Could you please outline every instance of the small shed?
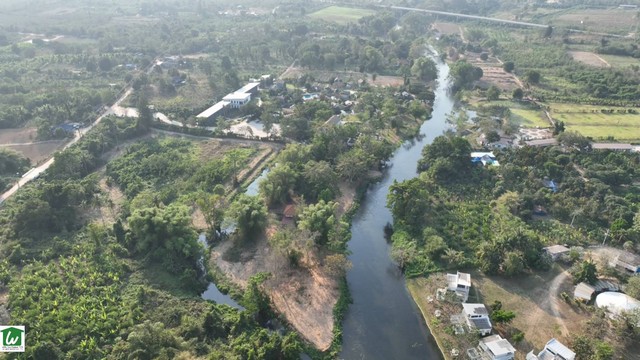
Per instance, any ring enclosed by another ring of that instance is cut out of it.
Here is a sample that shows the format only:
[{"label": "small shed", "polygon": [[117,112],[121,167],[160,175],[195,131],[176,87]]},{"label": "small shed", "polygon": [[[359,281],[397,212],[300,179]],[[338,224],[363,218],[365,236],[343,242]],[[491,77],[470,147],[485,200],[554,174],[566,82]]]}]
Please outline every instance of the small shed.
[{"label": "small shed", "polygon": [[614,259],[611,265],[621,270],[634,274],[640,273],[640,256],[624,251]]},{"label": "small shed", "polygon": [[559,258],[569,253],[570,249],[562,245],[554,245],[543,248],[545,252],[551,256],[552,260],[556,261]]},{"label": "small shed", "polygon": [[296,209],[295,205],[291,204],[287,204],[283,211],[283,217],[287,218],[292,219],[294,218],[296,213]]}]

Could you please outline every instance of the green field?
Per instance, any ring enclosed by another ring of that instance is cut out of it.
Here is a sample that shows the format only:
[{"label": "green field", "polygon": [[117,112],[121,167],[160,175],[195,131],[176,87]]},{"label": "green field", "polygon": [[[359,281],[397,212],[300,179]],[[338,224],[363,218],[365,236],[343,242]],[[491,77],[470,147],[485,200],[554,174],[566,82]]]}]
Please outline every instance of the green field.
[{"label": "green field", "polygon": [[608,137],[613,137],[618,140],[633,141],[640,140],[640,115],[636,114],[618,114],[620,113],[606,114],[599,111],[603,108],[617,110],[622,108],[567,104],[556,104],[550,104],[552,117],[556,120],[563,121],[567,130],[575,131],[585,136],[592,137],[595,139],[604,139]]},{"label": "green field", "polygon": [[541,128],[550,127],[550,124],[547,120],[543,113],[539,110],[512,108],[511,109],[511,117],[514,122],[520,126],[530,128],[539,127]]},{"label": "green field", "polygon": [[310,17],[323,20],[337,23],[341,24],[345,24],[351,22],[355,22],[361,18],[367,16],[375,15],[375,11],[365,9],[355,8],[342,7],[338,6],[330,6],[309,15]]},{"label": "green field", "polygon": [[630,57],[623,56],[609,55],[601,54],[599,56],[606,60],[612,67],[617,68],[617,67],[622,68],[627,67],[633,65],[640,65],[640,60]]}]

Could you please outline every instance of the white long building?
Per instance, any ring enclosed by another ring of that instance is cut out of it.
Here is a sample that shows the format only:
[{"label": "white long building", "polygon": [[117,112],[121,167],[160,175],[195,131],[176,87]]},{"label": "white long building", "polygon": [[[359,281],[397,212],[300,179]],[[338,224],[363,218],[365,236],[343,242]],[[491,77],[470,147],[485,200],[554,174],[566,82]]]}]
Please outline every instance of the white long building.
[{"label": "white long building", "polygon": [[225,109],[230,108],[237,109],[247,104],[251,101],[252,95],[257,95],[260,82],[251,82],[236,91],[228,94],[220,101],[196,116],[197,118],[210,119],[221,114]]}]

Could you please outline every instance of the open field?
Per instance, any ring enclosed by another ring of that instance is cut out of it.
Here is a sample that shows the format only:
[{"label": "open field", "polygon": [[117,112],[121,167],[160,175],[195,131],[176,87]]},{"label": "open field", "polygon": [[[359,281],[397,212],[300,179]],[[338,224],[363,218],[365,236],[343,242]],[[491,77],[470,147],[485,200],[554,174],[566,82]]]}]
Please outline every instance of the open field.
[{"label": "open field", "polygon": [[310,17],[336,23],[343,24],[355,22],[361,18],[367,16],[374,15],[375,11],[364,9],[353,8],[336,6],[330,6],[315,12],[309,15]]},{"label": "open field", "polygon": [[583,51],[568,51],[574,60],[585,64],[590,66],[599,67],[611,67],[611,65],[604,59],[595,53]]},{"label": "open field", "polygon": [[480,54],[474,53],[470,53],[466,55],[468,61],[474,65],[481,68],[483,72],[483,75],[480,81],[481,83],[485,83],[487,86],[494,85],[502,90],[510,93],[510,92],[519,87],[518,79],[511,73],[504,71],[503,64],[494,57],[489,57],[486,61],[480,59]]},{"label": "open field", "polygon": [[608,62],[612,67],[617,68],[621,68],[628,67],[634,65],[640,66],[640,60],[635,58],[623,56],[611,55],[607,55],[603,54],[599,56]]},{"label": "open field", "polygon": [[511,108],[511,117],[513,121],[522,127],[532,128],[533,127],[540,127],[542,128],[551,126],[551,125],[542,112],[543,111],[530,109]]},{"label": "open field", "polygon": [[[640,116],[637,114],[617,113],[618,110],[626,110],[626,108],[607,107],[569,104],[561,104],[556,103],[550,104],[551,112],[551,116],[556,120],[564,121],[567,130],[576,131],[585,136],[592,137],[598,139],[613,137],[618,140],[631,141],[635,141],[640,140]],[[615,113],[609,114],[605,114],[599,110],[604,109],[613,109]]]},{"label": "open field", "polygon": [[48,158],[57,150],[62,147],[68,140],[46,141],[40,142],[36,140],[37,134],[37,128],[22,128],[20,129],[4,129],[0,130],[0,146],[12,149],[22,154],[29,159],[33,165],[34,165]]},{"label": "open field", "polygon": [[635,17],[637,11],[632,10],[612,9],[576,9],[561,14],[557,16],[553,16],[553,23],[557,26],[566,26],[576,29],[607,32],[613,32],[626,35],[634,30],[638,20]]},{"label": "open field", "polygon": [[458,24],[446,22],[435,22],[437,23],[433,23],[432,28],[442,34],[447,35],[460,35],[462,31],[461,32],[461,28]]},{"label": "open field", "polygon": [[[533,349],[540,350],[548,340],[554,337],[567,344],[571,335],[579,332],[582,324],[590,315],[585,312],[579,312],[559,299],[559,294],[564,291],[571,292],[573,287],[570,278],[562,267],[556,266],[551,271],[528,275],[513,279],[498,277],[488,277],[478,273],[472,273],[472,288],[468,303],[477,302],[489,305],[496,301],[501,301],[505,310],[510,310],[516,312],[516,317],[507,328],[500,325],[494,328],[494,333],[498,332],[508,339],[516,331],[523,331],[526,335],[523,341],[513,345],[517,348],[516,359],[524,359],[526,354]],[[435,299],[435,289],[443,286],[444,280],[441,274],[435,274],[427,278],[409,279],[407,285],[412,296],[419,306],[429,325],[434,331],[440,345],[445,347],[449,359],[448,350],[458,343],[460,352],[464,352],[470,346],[477,346],[477,339],[469,337],[467,333],[463,335],[454,335],[448,330],[450,322],[448,314],[463,310],[460,305],[455,306]],[[436,309],[440,309],[444,315],[438,319],[433,315]]]}]

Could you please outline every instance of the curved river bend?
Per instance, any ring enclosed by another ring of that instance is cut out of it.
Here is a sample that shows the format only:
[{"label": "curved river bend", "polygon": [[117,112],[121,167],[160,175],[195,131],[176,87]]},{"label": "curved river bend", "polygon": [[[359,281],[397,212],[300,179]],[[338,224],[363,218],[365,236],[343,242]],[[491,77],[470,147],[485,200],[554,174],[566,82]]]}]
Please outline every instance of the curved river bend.
[{"label": "curved river bend", "polygon": [[422,315],[407,291],[404,280],[396,265],[391,261],[389,253],[390,248],[384,237],[383,227],[388,222],[392,222],[392,215],[385,205],[389,187],[395,180],[402,181],[417,176],[416,168],[423,147],[449,128],[445,116],[454,110],[454,102],[448,94],[449,83],[448,79],[449,67],[438,59],[433,59],[437,62],[439,82],[436,89],[432,117],[422,125],[420,132],[423,137],[418,140],[408,143],[396,151],[391,161],[392,165],[388,170],[381,182],[370,188],[360,210],[352,222],[352,237],[349,243],[350,256],[353,266],[346,276],[353,301],[344,319],[342,359],[381,359],[385,360],[396,359],[442,359],[441,354],[425,324]]}]

